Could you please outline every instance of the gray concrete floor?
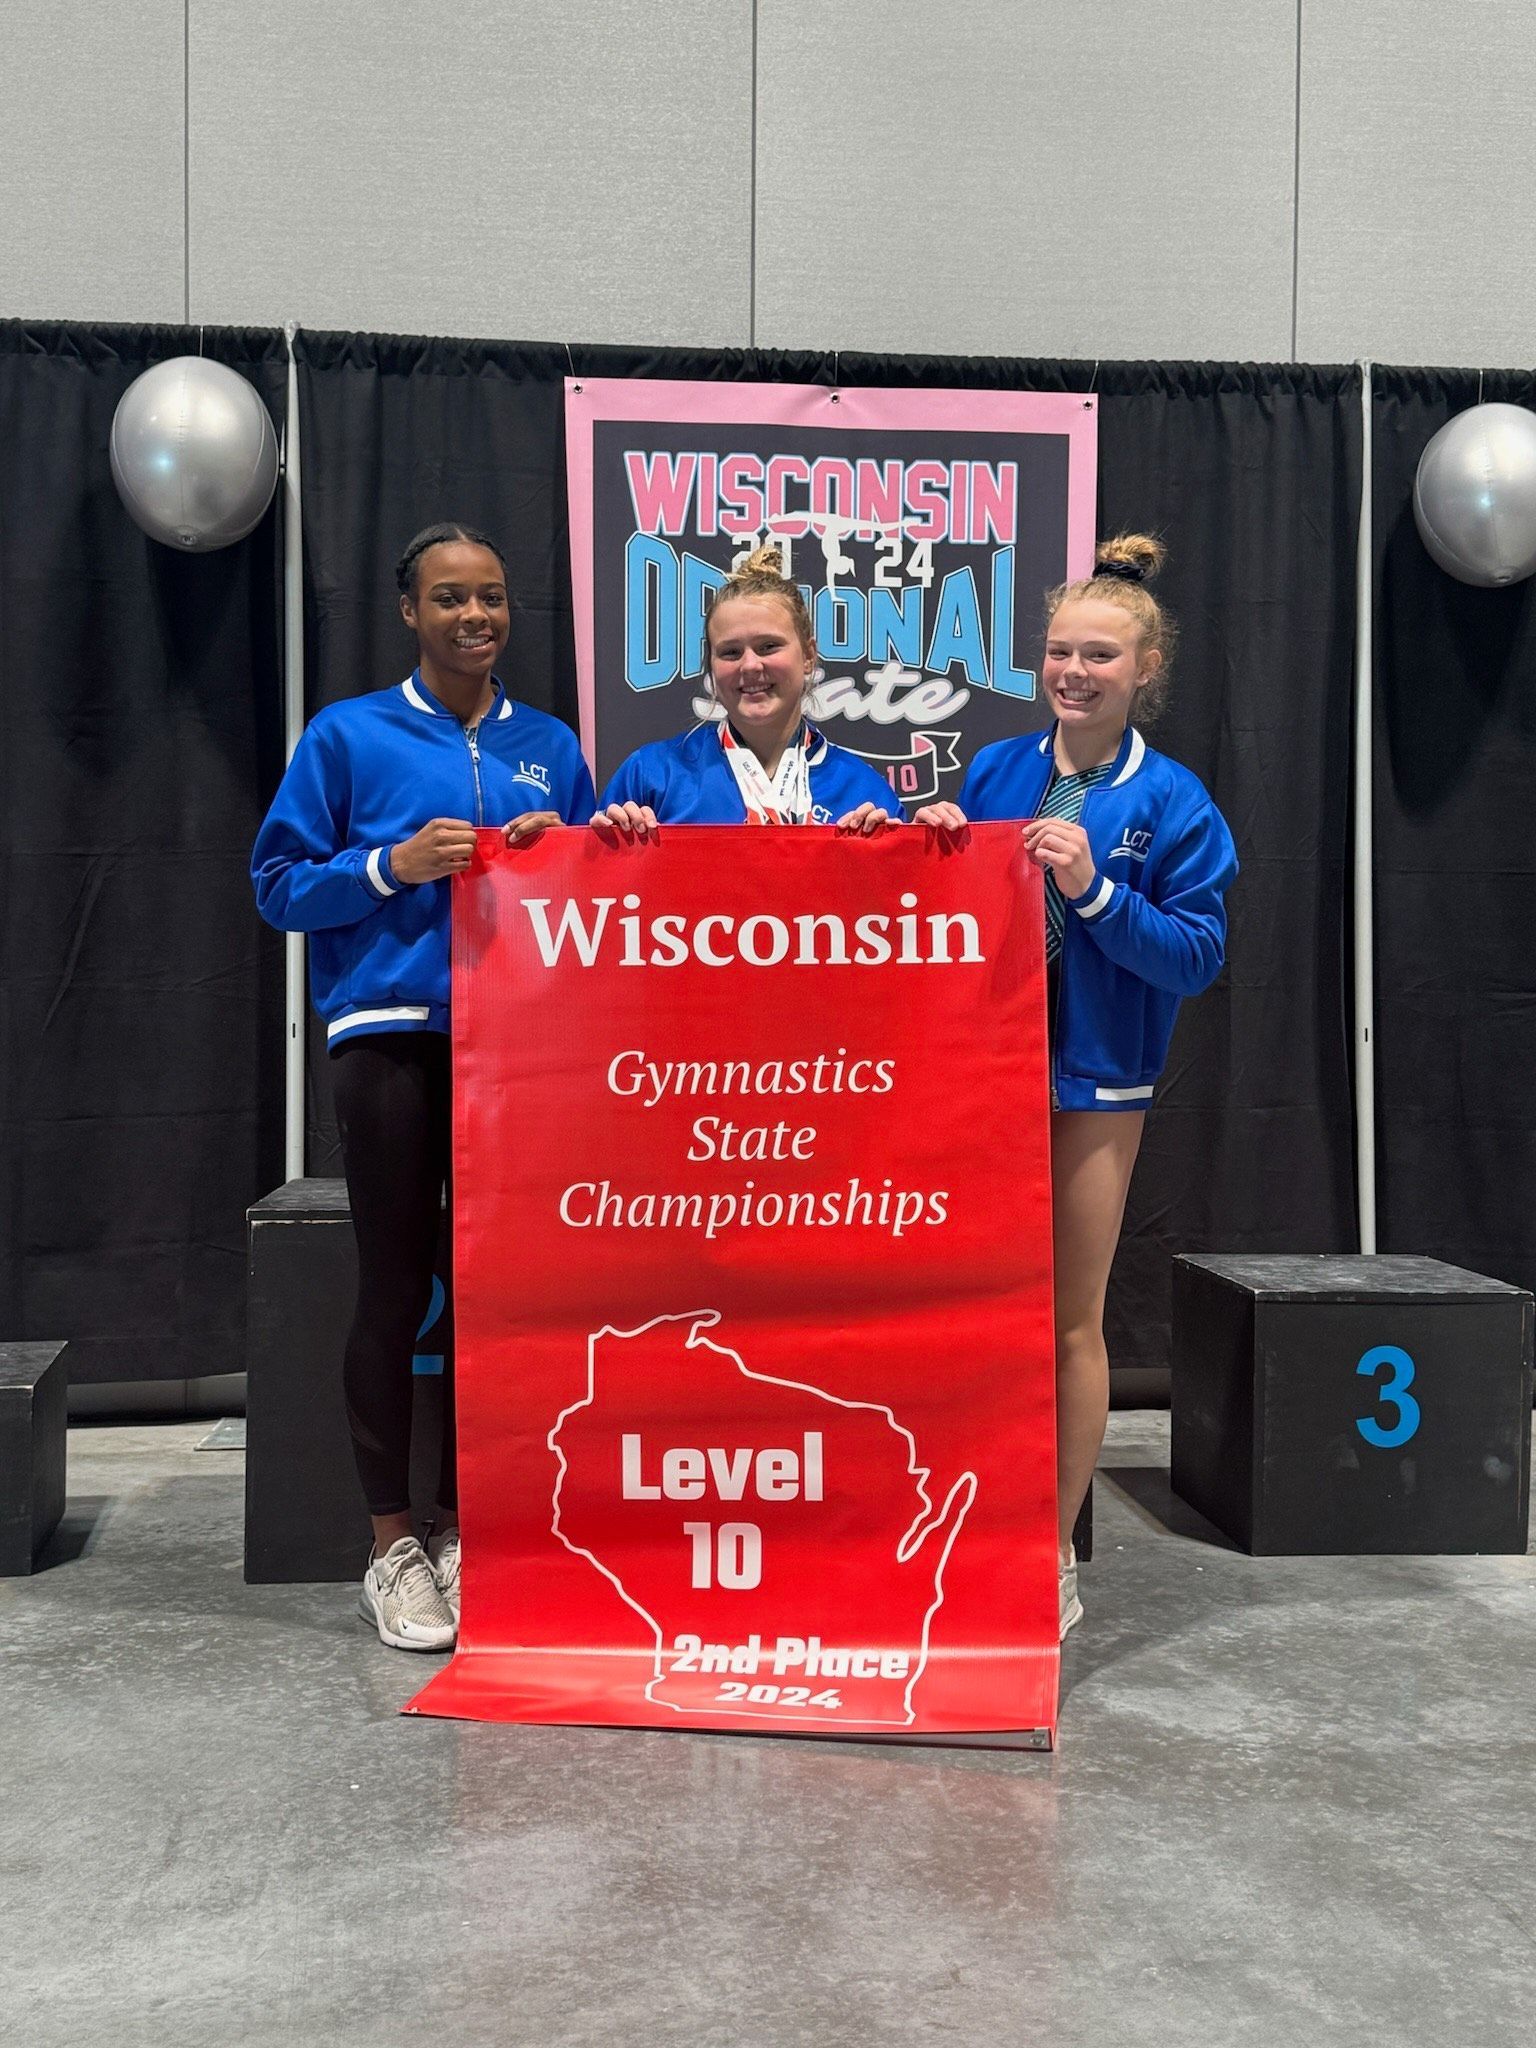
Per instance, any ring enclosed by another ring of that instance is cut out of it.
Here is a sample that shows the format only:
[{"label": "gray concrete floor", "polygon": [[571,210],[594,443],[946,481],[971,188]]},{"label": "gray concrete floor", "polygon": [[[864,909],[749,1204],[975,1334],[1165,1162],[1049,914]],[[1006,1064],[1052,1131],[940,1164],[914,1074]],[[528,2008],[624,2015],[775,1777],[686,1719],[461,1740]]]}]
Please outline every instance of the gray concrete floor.
[{"label": "gray concrete floor", "polygon": [[245,1587],[241,1575],[241,1455],[194,1451],[207,1422],[73,1430],[70,1515],[42,1573],[0,1585],[0,2039],[34,2048],[264,2048],[287,2044],[853,2048],[928,2042],[1096,2048],[1330,2044],[1497,2048],[1536,2039],[1536,1563],[1531,1559],[1253,1560],[1234,1551],[1168,1494],[1165,1416],[1114,1416],[1098,1492],[1098,1556],[1083,1578],[1088,1620],[1068,1646],[1061,1749],[1055,1757],[859,1747],[695,1735],[501,1728],[398,1717],[429,1664],[379,1648],[340,1587]]}]

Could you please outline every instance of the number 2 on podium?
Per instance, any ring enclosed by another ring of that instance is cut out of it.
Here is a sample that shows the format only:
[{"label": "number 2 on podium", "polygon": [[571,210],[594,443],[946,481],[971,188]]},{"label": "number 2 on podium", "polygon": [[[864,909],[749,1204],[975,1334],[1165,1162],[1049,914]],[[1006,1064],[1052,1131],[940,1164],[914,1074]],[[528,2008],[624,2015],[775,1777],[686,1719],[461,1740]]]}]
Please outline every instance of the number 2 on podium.
[{"label": "number 2 on podium", "polygon": [[1355,1368],[1360,1375],[1373,1375],[1382,1367],[1391,1367],[1390,1377],[1377,1388],[1378,1403],[1391,1405],[1396,1411],[1396,1421],[1387,1429],[1372,1417],[1359,1418],[1356,1425],[1363,1438],[1377,1448],[1396,1448],[1408,1442],[1417,1431],[1421,1417],[1420,1404],[1407,1390],[1415,1376],[1414,1361],[1402,1347],[1393,1345],[1381,1345],[1368,1349]]}]

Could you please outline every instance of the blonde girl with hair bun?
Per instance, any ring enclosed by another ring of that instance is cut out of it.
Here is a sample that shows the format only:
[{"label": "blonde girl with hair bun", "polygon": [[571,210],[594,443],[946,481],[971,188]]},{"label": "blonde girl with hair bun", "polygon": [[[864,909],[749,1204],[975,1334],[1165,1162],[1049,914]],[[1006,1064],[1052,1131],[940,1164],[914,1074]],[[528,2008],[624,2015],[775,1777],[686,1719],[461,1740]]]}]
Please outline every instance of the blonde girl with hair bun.
[{"label": "blonde girl with hair bun", "polygon": [[1092,1478],[1108,1415],[1108,1360],[1103,1331],[1105,1294],[1146,1114],[1164,1064],[1179,1002],[1211,985],[1223,966],[1226,930],[1224,896],[1238,869],[1231,833],[1205,789],[1189,770],[1149,747],[1137,728],[1162,706],[1175,644],[1175,623],[1146,586],[1164,563],[1163,545],[1146,534],[1122,534],[1100,545],[1092,574],[1048,593],[1042,683],[1054,720],[1048,729],[988,745],[973,759],[957,802],[926,806],[914,821],[956,831],[969,820],[1020,819],[1028,852],[1045,873],[1048,1028],[1050,1041],[1057,1401],[1060,1625],[1062,1636],[1083,1617],[1070,1534]]},{"label": "blonde girl with hair bun", "polygon": [[705,685],[723,715],[671,739],[646,744],[630,755],[612,776],[591,823],[600,829],[642,839],[660,823],[835,825],[843,833],[871,834],[904,817],[886,779],[860,757],[829,742],[810,721],[807,702],[817,659],[812,623],[799,588],[783,575],[780,550],[771,543],[752,552],[712,596],[705,618]]}]

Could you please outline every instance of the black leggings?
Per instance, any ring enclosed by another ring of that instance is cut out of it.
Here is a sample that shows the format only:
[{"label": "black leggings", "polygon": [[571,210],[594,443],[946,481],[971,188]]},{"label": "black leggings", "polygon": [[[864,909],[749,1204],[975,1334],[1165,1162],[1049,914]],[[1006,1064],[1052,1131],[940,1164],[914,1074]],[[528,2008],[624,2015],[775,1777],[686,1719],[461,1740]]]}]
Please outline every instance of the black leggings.
[{"label": "black leggings", "polygon": [[[333,1087],[359,1261],[359,1295],[345,1353],[344,1392],[357,1467],[370,1513],[379,1517],[408,1511],[414,1356],[418,1331],[429,1309],[441,1229],[441,1203],[451,1163],[450,1048],[446,1034],[414,1031],[358,1037],[332,1055]],[[432,1332],[432,1348],[444,1354],[444,1429],[438,1503],[446,1508],[457,1504],[453,1365],[447,1312]]]}]

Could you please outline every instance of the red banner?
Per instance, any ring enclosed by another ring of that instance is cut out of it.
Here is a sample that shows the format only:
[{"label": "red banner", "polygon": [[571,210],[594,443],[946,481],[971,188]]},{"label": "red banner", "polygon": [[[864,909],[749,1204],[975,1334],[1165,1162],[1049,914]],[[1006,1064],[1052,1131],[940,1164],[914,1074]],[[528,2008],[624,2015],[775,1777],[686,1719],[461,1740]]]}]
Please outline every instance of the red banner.
[{"label": "red banner", "polygon": [[1040,881],[1013,825],[991,825],[949,851],[915,828],[863,842],[817,831],[666,827],[651,843],[615,847],[588,830],[559,830],[512,854],[489,832],[454,900],[455,1267],[463,1608],[459,1650],[411,1709],[473,1718],[1045,1745],[1053,1739],[1058,1674],[1048,1128]]}]

